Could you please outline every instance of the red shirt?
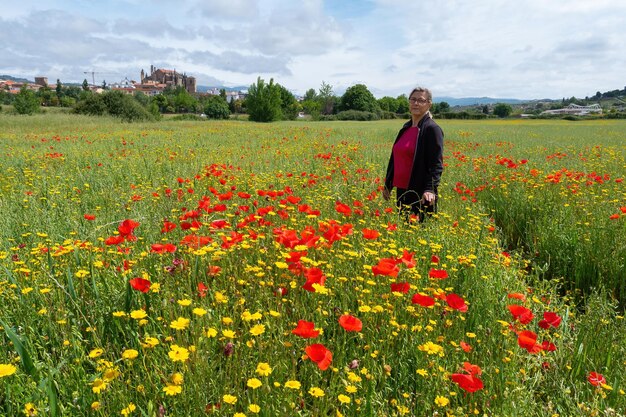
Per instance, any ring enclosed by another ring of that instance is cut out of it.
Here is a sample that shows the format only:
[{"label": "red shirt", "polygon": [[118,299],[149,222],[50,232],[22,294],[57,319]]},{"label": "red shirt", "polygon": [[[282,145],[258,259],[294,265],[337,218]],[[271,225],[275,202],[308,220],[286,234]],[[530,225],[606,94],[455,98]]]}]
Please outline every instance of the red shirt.
[{"label": "red shirt", "polygon": [[393,186],[397,188],[408,189],[412,168],[419,131],[419,127],[409,127],[403,134],[393,147],[392,151],[394,160],[394,167]]}]

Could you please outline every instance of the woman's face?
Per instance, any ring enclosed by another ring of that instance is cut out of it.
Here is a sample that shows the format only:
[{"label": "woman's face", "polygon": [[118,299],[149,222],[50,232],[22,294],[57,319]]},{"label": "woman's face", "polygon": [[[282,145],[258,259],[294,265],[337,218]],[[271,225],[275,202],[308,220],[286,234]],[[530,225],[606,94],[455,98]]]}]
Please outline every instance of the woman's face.
[{"label": "woman's face", "polygon": [[430,108],[432,103],[429,101],[425,92],[413,92],[409,98],[409,104],[410,112],[413,116],[417,118],[421,118]]}]

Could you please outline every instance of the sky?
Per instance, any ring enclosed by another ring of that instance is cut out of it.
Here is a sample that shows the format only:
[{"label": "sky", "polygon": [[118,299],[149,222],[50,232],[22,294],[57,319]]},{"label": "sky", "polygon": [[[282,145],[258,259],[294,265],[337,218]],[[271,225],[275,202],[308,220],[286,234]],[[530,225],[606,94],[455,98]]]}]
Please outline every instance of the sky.
[{"label": "sky", "polygon": [[318,91],[324,81],[339,96],[351,85],[365,84],[376,97],[406,95],[416,86],[428,87],[436,96],[534,99],[593,96],[597,92],[623,89],[626,84],[626,0],[235,0],[0,0],[0,73],[30,79],[44,75],[51,84],[88,81],[114,83],[125,79],[139,81],[141,69],[149,73],[151,65],[196,77],[198,86],[249,86],[260,77],[266,81],[272,79],[300,96],[312,88]]}]

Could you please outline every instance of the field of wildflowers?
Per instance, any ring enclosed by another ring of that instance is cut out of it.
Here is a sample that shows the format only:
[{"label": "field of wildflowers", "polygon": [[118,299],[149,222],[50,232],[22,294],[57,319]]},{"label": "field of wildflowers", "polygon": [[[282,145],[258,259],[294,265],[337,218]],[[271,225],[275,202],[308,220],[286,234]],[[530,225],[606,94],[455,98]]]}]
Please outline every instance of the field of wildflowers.
[{"label": "field of wildflowers", "polygon": [[624,121],[440,121],[447,136],[439,215],[423,224],[400,220],[392,204],[381,199],[381,181],[399,121],[327,123],[167,122],[134,126],[96,118],[42,115],[23,118],[0,115],[0,205],[3,215],[0,220],[0,415],[101,416],[466,416],[620,416],[626,411],[626,326],[623,315],[625,301],[626,215]]}]

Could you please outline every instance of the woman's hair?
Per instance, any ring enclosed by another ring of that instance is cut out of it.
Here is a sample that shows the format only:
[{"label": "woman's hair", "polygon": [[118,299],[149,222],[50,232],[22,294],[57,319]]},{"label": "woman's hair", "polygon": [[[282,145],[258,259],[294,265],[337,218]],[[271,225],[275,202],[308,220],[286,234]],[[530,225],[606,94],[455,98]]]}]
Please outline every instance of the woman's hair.
[{"label": "woman's hair", "polygon": [[427,99],[431,102],[432,102],[432,93],[429,89],[422,87],[418,87],[420,86],[413,88],[408,97],[410,98],[412,94],[416,92],[421,93],[425,93]]}]

